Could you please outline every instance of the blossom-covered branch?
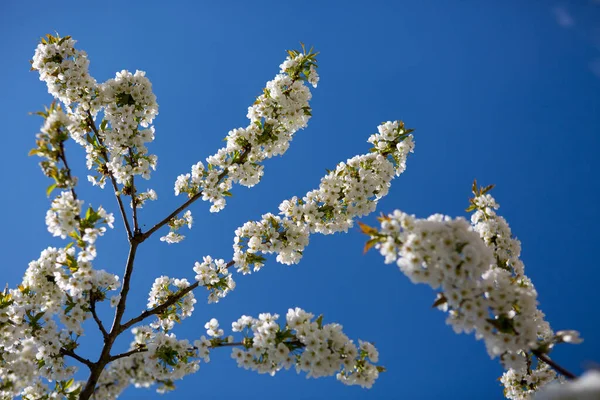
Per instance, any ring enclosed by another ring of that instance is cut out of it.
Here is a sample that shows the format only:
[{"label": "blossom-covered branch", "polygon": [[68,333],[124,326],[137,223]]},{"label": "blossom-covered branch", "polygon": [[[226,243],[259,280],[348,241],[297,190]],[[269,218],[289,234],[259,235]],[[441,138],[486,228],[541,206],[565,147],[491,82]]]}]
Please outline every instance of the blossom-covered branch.
[{"label": "blossom-covered branch", "polygon": [[262,220],[248,222],[236,230],[236,236],[234,240],[234,259],[238,272],[251,273],[251,267],[257,272],[264,264],[265,258],[261,254],[277,253],[277,261],[284,264],[295,264],[299,262],[312,233],[330,234],[348,230],[353,224],[354,218],[366,215],[374,211],[379,200],[388,193],[391,180],[405,171],[407,158],[414,148],[412,129],[406,129],[401,121],[382,123],[378,128],[378,133],[371,135],[368,141],[374,145],[368,154],[360,155],[338,164],[335,170],[329,172],[321,181],[319,188],[309,192],[301,199],[296,197],[283,201],[279,207],[282,218],[269,213],[262,216]]},{"label": "blossom-covered branch", "polygon": [[242,336],[237,342],[233,335],[226,337],[215,318],[204,324],[208,334],[191,343],[187,340],[180,340],[172,333],[165,333],[162,328],[153,329],[149,326],[141,326],[133,329],[134,338],[129,351],[113,356],[113,361],[99,381],[94,395],[95,399],[114,399],[128,386],[145,387],[158,384],[157,391],[163,392],[175,389],[174,381],[198,370],[200,362],[210,363],[210,350],[221,347],[234,347],[232,355],[239,367],[273,375],[282,369],[294,367],[298,373],[305,372],[308,377],[316,378],[335,375],[339,381],[347,385],[371,386],[385,368],[373,364],[378,362],[378,352],[371,343],[359,341],[358,346],[344,334],[340,324],[323,324],[323,316],[314,319],[314,315],[298,308],[288,310],[285,324],[278,324],[279,314],[261,313],[258,318],[243,316],[232,324],[232,334]]},{"label": "blossom-covered branch", "polygon": [[[463,218],[454,219],[437,214],[425,219],[419,219],[398,210],[380,218],[381,225],[379,229],[361,224],[361,229],[372,238],[367,242],[366,249],[375,246],[385,258],[386,263],[396,262],[401,271],[414,283],[425,283],[439,291],[433,306],[448,313],[447,323],[451,325],[456,333],[474,333],[477,339],[484,339],[490,357],[499,357],[507,370],[501,380],[505,387],[505,395],[511,399],[528,399],[537,390],[557,378],[552,363],[543,362],[549,360],[546,356],[555,344],[563,342],[577,343],[581,341],[575,331],[562,331],[554,333],[544,318],[544,314],[537,308],[537,293],[531,281],[524,274],[523,262],[519,259],[520,243],[514,238],[506,221],[495,213],[498,205],[488,192],[493,186],[478,189],[475,182],[473,188],[474,197],[467,211],[474,211],[470,224]],[[539,361],[534,365],[532,356],[537,356]]]}]

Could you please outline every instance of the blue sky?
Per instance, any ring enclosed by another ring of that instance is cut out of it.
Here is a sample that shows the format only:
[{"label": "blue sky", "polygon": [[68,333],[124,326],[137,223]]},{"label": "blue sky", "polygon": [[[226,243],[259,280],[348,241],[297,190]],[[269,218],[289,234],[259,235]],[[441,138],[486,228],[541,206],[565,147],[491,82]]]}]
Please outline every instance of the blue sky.
[{"label": "blue sky", "polygon": [[[62,245],[47,232],[43,217],[50,204],[44,193],[49,183],[40,171],[35,158],[27,158],[42,120],[27,114],[51,102],[44,83],[28,69],[38,38],[51,31],[73,36],[90,57],[92,75],[101,83],[123,69],[147,71],[160,105],[152,151],[159,156],[159,167],[148,184],[158,192],[159,200],[143,209],[140,220],[149,228],[184,200],[172,195],[175,177],[217,150],[229,129],[246,125],[246,110],[286,56],[284,51],[303,42],[318,49],[321,81],[312,98],[313,116],[307,129],[298,133],[284,157],[267,161],[263,183],[251,189],[234,187],[234,196],[220,214],[209,214],[207,202],[192,205],[196,225],[181,244],[169,246],[155,238],[141,247],[134,277],[129,316],[144,308],[151,283],[160,275],[193,278],[192,264],[206,255],[231,260],[234,229],[266,212],[276,212],[280,201],[315,188],[326,169],[370,148],[366,140],[381,121],[400,119],[415,130],[416,152],[409,158],[407,171],[393,183],[390,193],[379,205],[378,211],[389,212],[397,208],[424,217],[436,212],[464,216],[472,180],[497,185],[493,192],[523,249],[522,260],[539,293],[540,305],[554,329],[579,329],[586,342],[556,349],[555,359],[578,374],[600,359],[600,321],[595,296],[600,275],[597,256],[598,227],[600,94],[600,5],[599,1],[486,2],[466,1],[277,2],[273,1],[201,2],[71,2],[5,1],[0,4],[0,27],[2,48],[0,113],[6,140],[0,160],[3,184],[2,279],[15,287],[28,264],[44,247]],[[176,329],[178,336],[193,339],[204,333],[203,324],[214,316],[225,326],[243,314],[281,313],[296,305],[343,325],[348,336],[375,342],[387,371],[370,391],[341,385],[333,378],[307,379],[288,370],[272,378],[236,368],[228,350],[213,352],[212,362],[177,384],[180,389],[164,398],[314,398],[377,399],[502,398],[499,360],[489,360],[482,343],[467,335],[455,335],[444,322],[444,314],[430,308],[435,295],[428,287],[412,285],[393,265],[386,265],[376,252],[361,254],[365,239],[355,228],[347,234],[313,236],[301,264],[287,268],[271,259],[260,273],[237,277],[238,288],[218,305],[203,304],[201,292],[194,316]],[[98,243],[97,266],[121,275],[127,250],[121,223]],[[79,197],[118,213],[110,190],[99,191],[86,183],[82,152],[72,145],[70,159],[81,182]],[[89,335],[82,339],[81,353],[95,359],[99,338],[90,324]],[[126,390],[123,399],[158,398],[152,390]],[[374,225],[374,215],[362,221]]]}]

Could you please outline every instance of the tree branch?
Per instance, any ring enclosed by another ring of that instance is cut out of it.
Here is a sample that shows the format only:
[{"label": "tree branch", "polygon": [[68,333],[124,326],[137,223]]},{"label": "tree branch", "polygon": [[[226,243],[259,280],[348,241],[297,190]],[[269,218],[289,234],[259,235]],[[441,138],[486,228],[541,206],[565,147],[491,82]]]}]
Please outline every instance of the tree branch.
[{"label": "tree branch", "polygon": [[131,179],[131,190],[132,206],[133,212],[132,210],[134,229],[134,235],[139,233],[140,231],[138,223],[137,211],[136,190],[134,184],[134,177],[132,174]]},{"label": "tree branch", "polygon": [[[136,317],[131,319],[125,323],[121,325],[121,332],[127,329],[137,323],[142,321],[148,317],[152,315],[159,314],[167,309],[187,294],[199,286],[199,282],[197,281],[189,286],[181,290],[176,293],[165,302],[151,309],[145,311]],[[227,263],[226,266],[228,268],[235,264],[233,260]]]},{"label": "tree branch", "polygon": [[547,355],[537,350],[533,350],[532,352],[538,359],[547,364],[551,367],[557,372],[564,376],[568,379],[572,380],[577,378],[577,376],[559,365],[548,357]]},{"label": "tree branch", "polygon": [[61,348],[60,350],[60,354],[71,357],[72,358],[84,364],[89,368],[91,369],[93,368],[95,364],[89,360],[78,355],[73,351],[65,348]]},{"label": "tree branch", "polygon": [[77,200],[77,196],[73,186],[74,181],[71,175],[71,171],[68,165],[67,161],[63,142],[60,142],[60,153],[58,157],[61,159],[65,167],[66,172],[70,185],[70,190],[74,200]]},{"label": "tree branch", "polygon": [[148,238],[155,232],[170,221],[173,218],[182,211],[184,210],[202,196],[202,190],[198,193],[190,198],[184,203],[174,211],[146,232],[141,234],[140,238],[141,242],[145,241]]},{"label": "tree branch", "polygon": [[121,358],[124,358],[134,354],[145,352],[148,350],[145,348],[139,348],[137,349],[131,350],[127,352],[122,353],[114,356],[111,356],[109,362],[111,362]]},{"label": "tree branch", "polygon": [[[154,226],[148,231],[142,234],[140,238],[140,243],[144,241],[152,235],[156,231],[166,224],[179,213],[184,210],[202,196],[203,191],[199,191],[199,192],[190,198],[184,203],[174,211]],[[236,164],[240,164],[244,162],[252,148],[250,145],[240,157]],[[227,167],[218,177],[217,185],[228,173]]]},{"label": "tree branch", "polygon": [[[113,175],[107,167],[108,174],[110,178],[119,207],[121,214],[126,230],[128,236],[128,240],[131,241],[133,234],[130,227],[122,200],[119,194],[118,186],[116,180]],[[97,137],[100,144],[103,145],[101,137],[89,110],[87,112],[88,117],[87,118],[88,124]],[[108,162],[108,156],[105,150],[102,148],[102,155],[105,159],[105,163],[104,166],[106,166],[106,162]]]},{"label": "tree branch", "polygon": [[116,338],[117,335],[123,331],[121,328],[120,323],[125,310],[127,294],[128,294],[130,286],[130,282],[133,270],[135,256],[138,244],[138,242],[134,239],[131,243],[123,279],[123,285],[121,289],[119,302],[117,306],[113,322],[109,336]]},{"label": "tree branch", "polygon": [[104,327],[96,312],[96,297],[92,294],[90,294],[90,310],[94,320],[95,320],[98,327],[102,334],[104,339],[106,339],[108,335],[108,333]]}]

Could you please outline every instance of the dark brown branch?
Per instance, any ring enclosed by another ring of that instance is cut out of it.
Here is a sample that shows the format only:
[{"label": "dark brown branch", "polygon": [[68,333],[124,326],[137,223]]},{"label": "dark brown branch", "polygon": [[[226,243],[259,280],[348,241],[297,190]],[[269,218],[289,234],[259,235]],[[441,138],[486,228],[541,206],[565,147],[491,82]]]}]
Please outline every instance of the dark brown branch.
[{"label": "dark brown branch", "polygon": [[127,352],[126,352],[113,356],[110,357],[110,362],[114,361],[118,359],[127,357],[131,355],[139,353],[145,352],[148,350],[145,348],[139,348],[137,349],[131,350]]},{"label": "dark brown branch", "polygon": [[[204,192],[200,191],[190,198],[165,218],[155,225],[149,230],[141,235],[140,239],[140,243],[144,241],[148,238],[155,232],[170,221],[170,220],[176,216],[182,211],[201,197]],[[248,155],[251,150],[251,147],[248,147],[244,153],[240,158],[237,163],[240,164],[244,162]],[[228,169],[224,169],[218,177],[217,185],[223,178],[227,175]]]},{"label": "dark brown branch", "polygon": [[132,174],[131,179],[131,190],[132,206],[133,212],[132,210],[133,218],[134,230],[134,234],[138,234],[140,231],[138,223],[137,208],[136,190],[134,184],[134,177]]},{"label": "dark brown branch", "polygon": [[98,326],[98,327],[102,334],[104,339],[106,339],[108,335],[108,333],[104,327],[96,312],[96,298],[94,294],[90,294],[90,310],[93,317],[93,318]]},{"label": "dark brown branch", "polygon": [[70,185],[70,190],[74,200],[77,200],[77,196],[73,186],[74,181],[71,175],[71,171],[68,165],[67,161],[63,142],[60,142],[60,153],[58,157],[61,159],[65,167],[66,172]]},{"label": "dark brown branch", "polygon": [[119,302],[117,305],[112,327],[109,335],[115,337],[124,330],[121,329],[120,323],[125,310],[127,296],[129,291],[131,278],[133,271],[134,261],[138,243],[137,241],[133,240],[131,244],[123,279],[123,285],[121,289]]},{"label": "dark brown branch", "polygon": [[168,298],[166,302],[151,309],[143,312],[139,315],[137,317],[133,318],[120,326],[120,330],[121,332],[127,329],[137,323],[142,321],[148,317],[152,315],[159,314],[166,310],[180,299],[200,285],[198,281],[191,285],[179,291],[173,296]]},{"label": "dark brown branch", "polygon": [[84,364],[89,368],[91,369],[93,368],[95,364],[91,362],[91,361],[76,354],[74,351],[63,348],[60,349],[60,354],[71,357],[72,358]]},{"label": "dark brown branch", "polygon": [[148,238],[155,232],[163,226],[167,224],[170,220],[176,216],[182,211],[184,210],[202,196],[202,190],[198,193],[190,198],[184,203],[174,211],[165,218],[155,225],[149,230],[146,232],[141,234],[140,239],[141,241],[145,241]]},{"label": "dark brown branch", "polygon": [[[104,149],[102,149],[102,155],[105,159],[105,166],[108,172],[109,177],[111,181],[112,185],[119,207],[129,240],[133,237],[133,234],[130,227],[122,200],[120,196],[118,186],[116,180],[114,176],[106,166],[106,162],[108,162],[108,155]],[[88,124],[98,139],[99,143],[103,146],[102,139],[96,126],[91,114],[89,110],[87,111],[88,117]]]},{"label": "dark brown branch", "polygon": [[[199,282],[196,282],[191,285],[179,291],[163,303],[151,309],[145,311],[136,317],[135,317],[120,326],[121,332],[127,329],[137,323],[142,321],[150,316],[162,313],[162,312],[167,310],[170,306],[174,304],[188,293],[190,292],[199,286]],[[234,260],[227,262],[226,267],[228,268],[234,265]]]},{"label": "dark brown branch", "polygon": [[552,360],[545,354],[541,352],[533,350],[532,352],[538,359],[547,364],[551,367],[557,372],[564,376],[568,379],[572,380],[577,378],[575,374],[574,374],[562,367]]}]

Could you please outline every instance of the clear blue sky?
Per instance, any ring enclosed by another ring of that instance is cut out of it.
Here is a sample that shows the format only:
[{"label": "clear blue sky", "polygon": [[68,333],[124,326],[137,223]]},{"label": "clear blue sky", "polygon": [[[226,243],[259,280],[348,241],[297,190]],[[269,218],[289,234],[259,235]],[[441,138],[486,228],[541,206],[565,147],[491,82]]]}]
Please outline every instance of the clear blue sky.
[{"label": "clear blue sky", "polygon": [[[394,184],[378,210],[386,213],[396,208],[424,217],[436,212],[464,216],[472,180],[497,184],[494,194],[515,234],[522,242],[526,271],[538,289],[541,306],[554,329],[580,329],[585,343],[556,349],[555,359],[577,373],[592,362],[600,362],[600,320],[597,305],[599,196],[600,58],[600,3],[596,1],[468,1],[220,2],[39,2],[3,1],[0,5],[0,27],[2,48],[0,113],[5,140],[0,163],[2,174],[2,280],[16,286],[29,262],[46,246],[62,244],[47,232],[43,217],[50,204],[44,193],[49,183],[39,170],[37,158],[27,157],[42,120],[28,115],[51,101],[44,84],[28,66],[39,37],[51,31],[73,36],[89,55],[92,75],[101,83],[123,69],[144,70],[152,82],[160,106],[152,152],[159,155],[159,168],[149,186],[157,190],[160,200],[142,209],[141,222],[151,227],[183,200],[172,195],[175,177],[217,150],[229,129],[246,125],[246,110],[285,57],[284,50],[298,47],[300,40],[319,49],[321,81],[313,96],[313,117],[307,129],[298,133],[285,157],[267,161],[263,183],[252,189],[237,187],[225,211],[210,215],[207,202],[192,206],[196,224],[183,243],[169,246],[155,239],[141,247],[133,285],[131,315],[144,308],[151,282],[159,275],[193,278],[192,265],[206,255],[230,260],[234,230],[244,222],[276,209],[280,201],[316,187],[326,168],[368,149],[367,138],[381,121],[400,119],[416,130],[416,153],[409,158],[407,171]],[[200,292],[195,315],[176,330],[178,336],[193,339],[204,333],[203,324],[214,316],[226,325],[243,314],[284,313],[295,305],[342,324],[351,338],[375,341],[387,370],[371,391],[341,385],[334,378],[314,380],[285,370],[273,378],[236,368],[228,350],[213,352],[213,361],[177,384],[181,388],[165,399],[219,398],[358,399],[502,399],[499,361],[489,359],[482,344],[469,335],[455,335],[444,322],[444,314],[430,308],[435,295],[428,287],[412,285],[394,265],[384,265],[378,253],[361,254],[365,238],[355,229],[347,234],[313,236],[302,263],[292,267],[278,265],[272,258],[260,273],[237,278],[238,288],[218,305],[206,305]],[[121,223],[99,242],[97,266],[121,275],[127,250]],[[118,213],[111,192],[92,189],[86,182],[81,150],[71,147],[74,170],[81,179],[80,198]],[[80,347],[85,355],[96,358],[94,325]],[[152,390],[126,390],[123,399],[158,398]]]}]

